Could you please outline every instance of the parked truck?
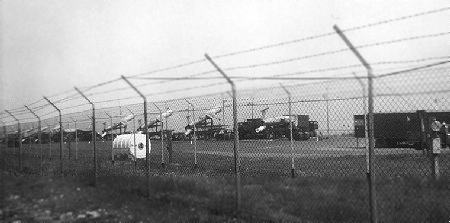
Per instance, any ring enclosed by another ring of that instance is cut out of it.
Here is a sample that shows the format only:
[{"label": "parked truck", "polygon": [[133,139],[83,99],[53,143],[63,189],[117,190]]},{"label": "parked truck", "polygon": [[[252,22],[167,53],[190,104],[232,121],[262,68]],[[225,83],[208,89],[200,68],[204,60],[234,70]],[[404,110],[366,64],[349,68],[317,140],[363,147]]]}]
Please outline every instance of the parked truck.
[{"label": "parked truck", "polygon": [[318,122],[316,121],[309,120],[309,116],[307,115],[298,115],[297,118],[298,121],[297,126],[297,134],[298,139],[302,140],[306,140],[310,138],[318,137],[317,131],[318,129]]},{"label": "parked truck", "polygon": [[[257,119],[248,119],[244,122],[238,123],[239,137],[241,139],[271,139],[290,138],[290,122],[289,116],[284,115],[286,116],[282,116],[265,119],[255,118]],[[309,115],[293,115],[291,119],[293,121],[292,125],[293,135],[293,140],[306,140],[317,136],[318,122],[309,120]],[[297,126],[294,121],[297,118]]]},{"label": "parked truck", "polygon": [[185,125],[185,133],[186,139],[187,139],[191,140],[194,134],[194,126],[195,124],[195,132],[197,139],[202,140],[209,140],[213,139],[222,140],[228,140],[232,137],[230,137],[230,132],[232,131],[225,129],[225,125],[219,124],[214,124],[214,120],[212,116],[213,115],[206,115],[194,124]]}]

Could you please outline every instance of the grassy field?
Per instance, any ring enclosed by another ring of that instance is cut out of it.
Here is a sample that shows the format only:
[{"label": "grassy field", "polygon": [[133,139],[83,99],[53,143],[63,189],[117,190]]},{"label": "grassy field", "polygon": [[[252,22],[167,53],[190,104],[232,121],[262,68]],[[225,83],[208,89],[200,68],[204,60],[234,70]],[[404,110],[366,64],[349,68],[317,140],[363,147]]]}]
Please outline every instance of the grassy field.
[{"label": "grassy field", "polygon": [[[68,159],[68,145],[64,145],[64,178],[56,177],[59,173],[59,157],[57,145],[53,144],[51,160],[48,155],[48,145],[44,145],[44,169],[45,177],[36,177],[39,173],[39,148],[24,148],[23,172],[17,173],[17,157],[11,148],[7,148],[6,161],[1,164],[7,166],[6,193],[8,213],[14,212],[18,216],[29,216],[28,205],[34,204],[41,208],[53,210],[50,217],[59,218],[71,210],[82,212],[101,209],[101,216],[95,221],[125,221],[131,214],[133,221],[150,221],[161,222],[188,221],[220,222],[235,221],[233,204],[234,200],[233,160],[229,154],[232,150],[232,143],[225,141],[212,142],[198,141],[198,169],[194,169],[193,145],[188,142],[174,142],[174,152],[172,162],[163,169],[160,164],[161,156],[159,142],[155,141],[152,145],[151,158],[151,188],[152,194],[149,200],[143,198],[145,191],[144,167],[142,162],[137,163],[136,170],[133,161],[119,161],[112,165],[110,161],[110,143],[98,143],[99,167],[99,182],[97,190],[90,185],[93,170],[91,144],[79,143],[79,160],[74,160],[74,145],[72,144],[72,158]],[[365,176],[365,158],[363,148],[357,148],[351,139],[339,139],[341,146],[336,142],[295,142],[295,154],[310,154],[306,156],[295,155],[296,179],[290,179],[290,150],[288,141],[241,141],[241,153],[258,154],[264,151],[275,155],[269,156],[261,155],[242,156],[241,163],[243,192],[241,220],[245,222],[278,221],[360,222],[368,220],[368,201],[367,182]],[[450,176],[450,157],[447,151],[441,157],[441,180],[435,181],[431,179],[430,160],[419,151],[408,149],[380,149],[376,158],[376,186],[379,217],[384,222],[445,222],[450,220]],[[66,202],[49,200],[42,204],[38,204],[40,194],[52,196],[63,194],[67,198]],[[79,200],[67,195],[75,186],[80,187],[83,192]],[[14,214],[8,214],[7,219],[14,219]],[[15,194],[21,198],[9,200]],[[59,188],[50,193],[48,188]],[[28,193],[36,189],[37,193]]]}]

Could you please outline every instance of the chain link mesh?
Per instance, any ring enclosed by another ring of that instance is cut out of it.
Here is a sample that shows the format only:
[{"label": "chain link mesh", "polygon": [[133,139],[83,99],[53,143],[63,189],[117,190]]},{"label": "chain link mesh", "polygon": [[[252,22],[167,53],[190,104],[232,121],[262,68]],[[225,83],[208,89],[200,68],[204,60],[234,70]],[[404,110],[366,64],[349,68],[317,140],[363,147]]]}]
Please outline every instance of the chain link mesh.
[{"label": "chain link mesh", "polygon": [[[296,203],[283,211],[288,214],[307,218],[318,215],[308,211],[334,207],[346,213],[334,213],[334,218],[340,214],[354,215],[356,220],[367,218],[368,200],[366,186],[368,140],[366,136],[367,125],[365,119],[367,112],[367,78],[307,82],[300,84],[290,83],[252,90],[238,90],[237,100],[239,140],[239,166],[242,177],[243,206],[260,198],[261,193],[266,193],[273,182],[292,177],[303,179],[303,189],[291,197],[271,197],[271,202]],[[443,211],[449,204],[447,193],[427,181],[438,173],[441,179],[449,179],[450,169],[450,158],[448,124],[450,120],[450,66],[440,66],[389,75],[381,75],[374,79],[374,100],[375,170],[379,220],[388,222],[400,220],[425,221],[432,215],[444,215]],[[234,175],[234,143],[232,99],[229,91],[210,95],[147,103],[151,147],[149,160],[151,174],[163,174],[202,175],[210,177],[226,177]],[[96,144],[99,176],[114,176],[145,175],[145,159],[119,159],[114,157],[112,141],[120,134],[141,134],[144,118],[144,103],[103,107],[95,110]],[[93,164],[92,111],[84,104],[83,111],[62,114],[63,139],[62,150],[63,175],[93,175]],[[21,123],[22,139],[22,172],[29,174],[39,174],[41,169],[40,162],[42,156],[42,174],[47,175],[57,175],[59,170],[59,117],[42,118],[41,148],[37,134],[37,121]],[[13,172],[19,168],[19,158],[17,125],[6,125],[7,139],[7,148],[3,149],[6,170]],[[441,139],[442,149],[437,156],[432,149],[432,138]],[[434,118],[441,123],[437,131],[429,130]],[[407,216],[414,212],[420,212],[421,219],[411,219]],[[289,188],[271,188],[275,190],[293,190]],[[133,115],[132,119],[123,121],[127,115]],[[112,126],[117,126],[112,131],[105,131]]]}]

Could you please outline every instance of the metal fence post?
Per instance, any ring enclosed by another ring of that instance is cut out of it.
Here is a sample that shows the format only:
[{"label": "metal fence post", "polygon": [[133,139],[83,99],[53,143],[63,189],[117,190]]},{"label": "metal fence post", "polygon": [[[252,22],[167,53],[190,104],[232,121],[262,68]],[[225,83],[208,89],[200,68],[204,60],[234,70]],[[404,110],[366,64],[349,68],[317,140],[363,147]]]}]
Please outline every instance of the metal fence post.
[{"label": "metal fence post", "polygon": [[[169,165],[172,161],[173,156],[172,151],[172,141],[171,143],[172,137],[172,133],[169,131],[168,126],[169,126],[168,123],[169,116],[165,117],[163,117],[165,120],[165,131],[168,135],[165,138],[167,141],[166,145],[167,143],[168,158],[167,158]],[[166,111],[166,115],[169,115],[168,112],[170,109],[165,102]]]},{"label": "metal fence post", "polygon": [[[71,155],[71,145],[70,136],[69,138],[67,134],[66,142],[68,146],[68,162],[70,163],[72,153]],[[70,129],[70,123],[67,123],[67,129]]]},{"label": "metal fence post", "polygon": [[193,132],[194,150],[194,168],[198,168],[197,153],[197,140],[196,131],[197,133],[196,127],[196,123],[195,108],[193,104],[186,99],[184,100],[188,103],[192,110],[191,109],[192,113]]},{"label": "metal fence post", "polygon": [[144,102],[143,104],[144,110],[144,130],[146,137],[146,145],[145,143],[146,149],[146,174],[147,178],[146,183],[146,187],[147,197],[150,197],[150,156],[149,141],[148,126],[147,107],[147,99],[144,94],[141,93],[126,77],[122,76],[120,77],[136,92],[141,96]]},{"label": "metal fence post", "polygon": [[226,99],[222,99],[222,125],[225,125],[225,105]]},{"label": "metal fence post", "polygon": [[160,117],[161,127],[160,132],[161,130],[161,137],[160,135],[161,141],[161,165],[164,169],[165,166],[164,151],[164,131],[163,133],[164,128],[164,124],[163,120],[162,111],[156,104],[157,103],[152,103],[157,109],[159,111]]},{"label": "metal fence post", "polygon": [[368,176],[369,170],[369,156],[368,141],[367,143],[368,137],[368,130],[367,125],[368,127],[367,121],[366,100],[365,102],[366,96],[366,87],[363,81],[354,73],[353,74],[361,86],[362,87],[363,103],[364,118],[365,136],[364,140],[366,152],[366,173]]},{"label": "metal fence post", "polygon": [[77,124],[77,120],[72,118],[71,118],[74,123],[75,133],[75,160],[79,159],[78,158],[78,139]]},{"label": "metal fence post", "polygon": [[94,158],[93,156],[94,168],[94,186],[98,185],[97,184],[98,169],[97,164],[98,166],[97,161],[96,140],[97,134],[96,129],[95,106],[93,102],[82,93],[84,92],[81,91],[76,87],[73,88],[92,106],[92,134],[93,148],[93,152]]},{"label": "metal fence post", "polygon": [[241,203],[240,177],[240,171],[239,148],[239,138],[237,118],[237,103],[236,88],[234,83],[222,70],[208,55],[209,54],[205,54],[206,59],[213,65],[216,69],[227,81],[230,84],[232,93],[233,101],[233,121],[234,143],[234,168],[235,172],[236,190],[236,201],[235,206],[236,210],[236,214],[239,215]]},{"label": "metal fence post", "polygon": [[52,127],[49,125],[48,124],[49,132],[49,160],[53,159],[52,158],[52,145],[53,131]]},{"label": "metal fence post", "polygon": [[34,127],[34,123],[31,123],[31,129],[26,130],[27,133],[28,131],[28,136],[29,140],[28,144],[30,152],[32,149],[32,144],[31,137],[30,137],[32,132],[33,132]]},{"label": "metal fence post", "polygon": [[[43,174],[43,150],[41,140],[41,121],[40,117],[27,106],[25,104],[25,106],[30,112],[31,113],[38,119],[38,137],[40,153],[40,172],[42,176]],[[31,137],[30,140],[31,142]]]},{"label": "metal fence post", "polygon": [[293,131],[292,112],[292,102],[290,90],[289,92],[288,89],[280,83],[281,88],[285,91],[288,96],[288,100],[289,106],[288,111],[289,109],[290,135],[290,142],[291,160],[291,177],[294,178],[295,176],[295,169],[294,154],[293,135]]},{"label": "metal fence post", "polygon": [[329,110],[330,112],[329,105],[329,97],[328,86],[326,89],[325,99],[326,101],[326,114],[327,130],[327,137],[329,138],[331,137],[330,133],[329,118]]},{"label": "metal fence post", "polygon": [[[0,190],[0,195],[3,203],[3,200],[5,197],[6,192],[5,187],[5,183],[6,169],[7,171],[6,164],[6,151],[8,147],[7,142],[7,135],[6,126],[4,122],[0,120],[0,121],[2,124],[3,134],[5,138],[5,148],[0,148],[1,149],[0,153],[3,164],[2,166],[2,170],[0,174],[1,179],[0,180],[0,185],[1,183]],[[2,207],[3,209],[3,206]]]},{"label": "metal fence post", "polygon": [[[19,139],[18,140],[19,152],[18,156],[19,164],[19,171],[22,171],[22,140],[21,125],[19,119],[18,119],[11,113],[7,110],[4,111],[9,114],[11,116],[17,121],[18,135]],[[15,141],[14,143],[14,149],[15,147]]]},{"label": "metal fence post", "polygon": [[[110,131],[111,133],[111,159],[112,165],[114,165],[114,161],[116,160],[114,160],[113,147],[113,135],[112,131],[114,130],[111,129]],[[110,124],[111,128],[112,128],[113,124],[112,116],[110,116],[106,111],[105,114],[109,117],[110,121]]]},{"label": "metal fence post", "polygon": [[373,116],[373,112],[374,108],[373,103],[373,76],[372,69],[370,65],[362,56],[359,52],[348,39],[345,35],[339,28],[337,25],[332,26],[336,32],[355,55],[363,65],[366,69],[368,74],[368,132],[369,140],[369,171],[368,175],[369,187],[370,214],[371,222],[377,222],[377,209],[376,198],[375,183],[374,160],[374,134],[373,127],[374,129]]},{"label": "metal fence post", "polygon": [[62,157],[63,149],[62,150],[63,144],[63,132],[62,119],[61,110],[46,97],[44,96],[43,98],[58,111],[59,115],[60,135],[60,169],[60,173],[62,176],[63,172],[63,161]]},{"label": "metal fence post", "polygon": [[[3,148],[1,153],[3,160],[3,169],[2,173],[7,170],[6,165],[6,154],[8,147],[8,135],[6,125],[7,124],[0,120],[1,124],[2,122],[2,127],[5,140],[4,142],[5,146],[5,148]],[[2,179],[4,179],[3,176],[2,174]],[[5,190],[2,187],[3,191]]]},{"label": "metal fence post", "polygon": [[[137,152],[136,145],[136,138],[135,134],[136,130],[135,122],[135,118],[133,118],[133,143],[135,158],[136,156]],[[137,171],[137,158],[134,159],[134,171]],[[127,107],[125,108],[135,117],[136,117],[134,113]]]}]

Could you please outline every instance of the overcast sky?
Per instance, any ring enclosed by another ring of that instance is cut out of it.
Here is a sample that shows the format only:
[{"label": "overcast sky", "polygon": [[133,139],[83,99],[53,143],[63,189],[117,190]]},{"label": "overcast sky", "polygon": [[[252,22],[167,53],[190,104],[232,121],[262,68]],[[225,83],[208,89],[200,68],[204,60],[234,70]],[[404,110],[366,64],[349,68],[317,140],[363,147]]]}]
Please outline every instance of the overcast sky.
[{"label": "overcast sky", "polygon": [[[75,86],[84,87],[126,75],[137,74],[202,58],[205,52],[212,56],[333,31],[332,26],[337,23],[341,28],[346,28],[450,6],[450,2],[445,0],[359,1],[292,1],[257,0],[251,1],[148,1],[64,0],[2,0],[1,5],[1,91],[0,110],[16,108],[40,99],[44,95],[51,95],[71,89]],[[388,40],[450,31],[450,13],[447,11],[347,34],[356,45]],[[337,35],[321,40],[296,44],[244,55],[217,60],[218,64],[228,67],[280,60],[346,47]],[[449,35],[440,37],[369,50],[363,52],[369,61],[403,60],[429,57],[450,56]],[[308,62],[284,64],[280,66],[234,72],[230,75],[266,75],[358,63],[350,52],[341,56]],[[208,63],[185,70],[155,74],[159,76],[167,75],[178,76],[212,69]],[[178,87],[192,84],[183,80],[168,85],[159,85],[146,89],[148,94],[158,88]],[[198,89],[188,94],[209,93]]]}]

